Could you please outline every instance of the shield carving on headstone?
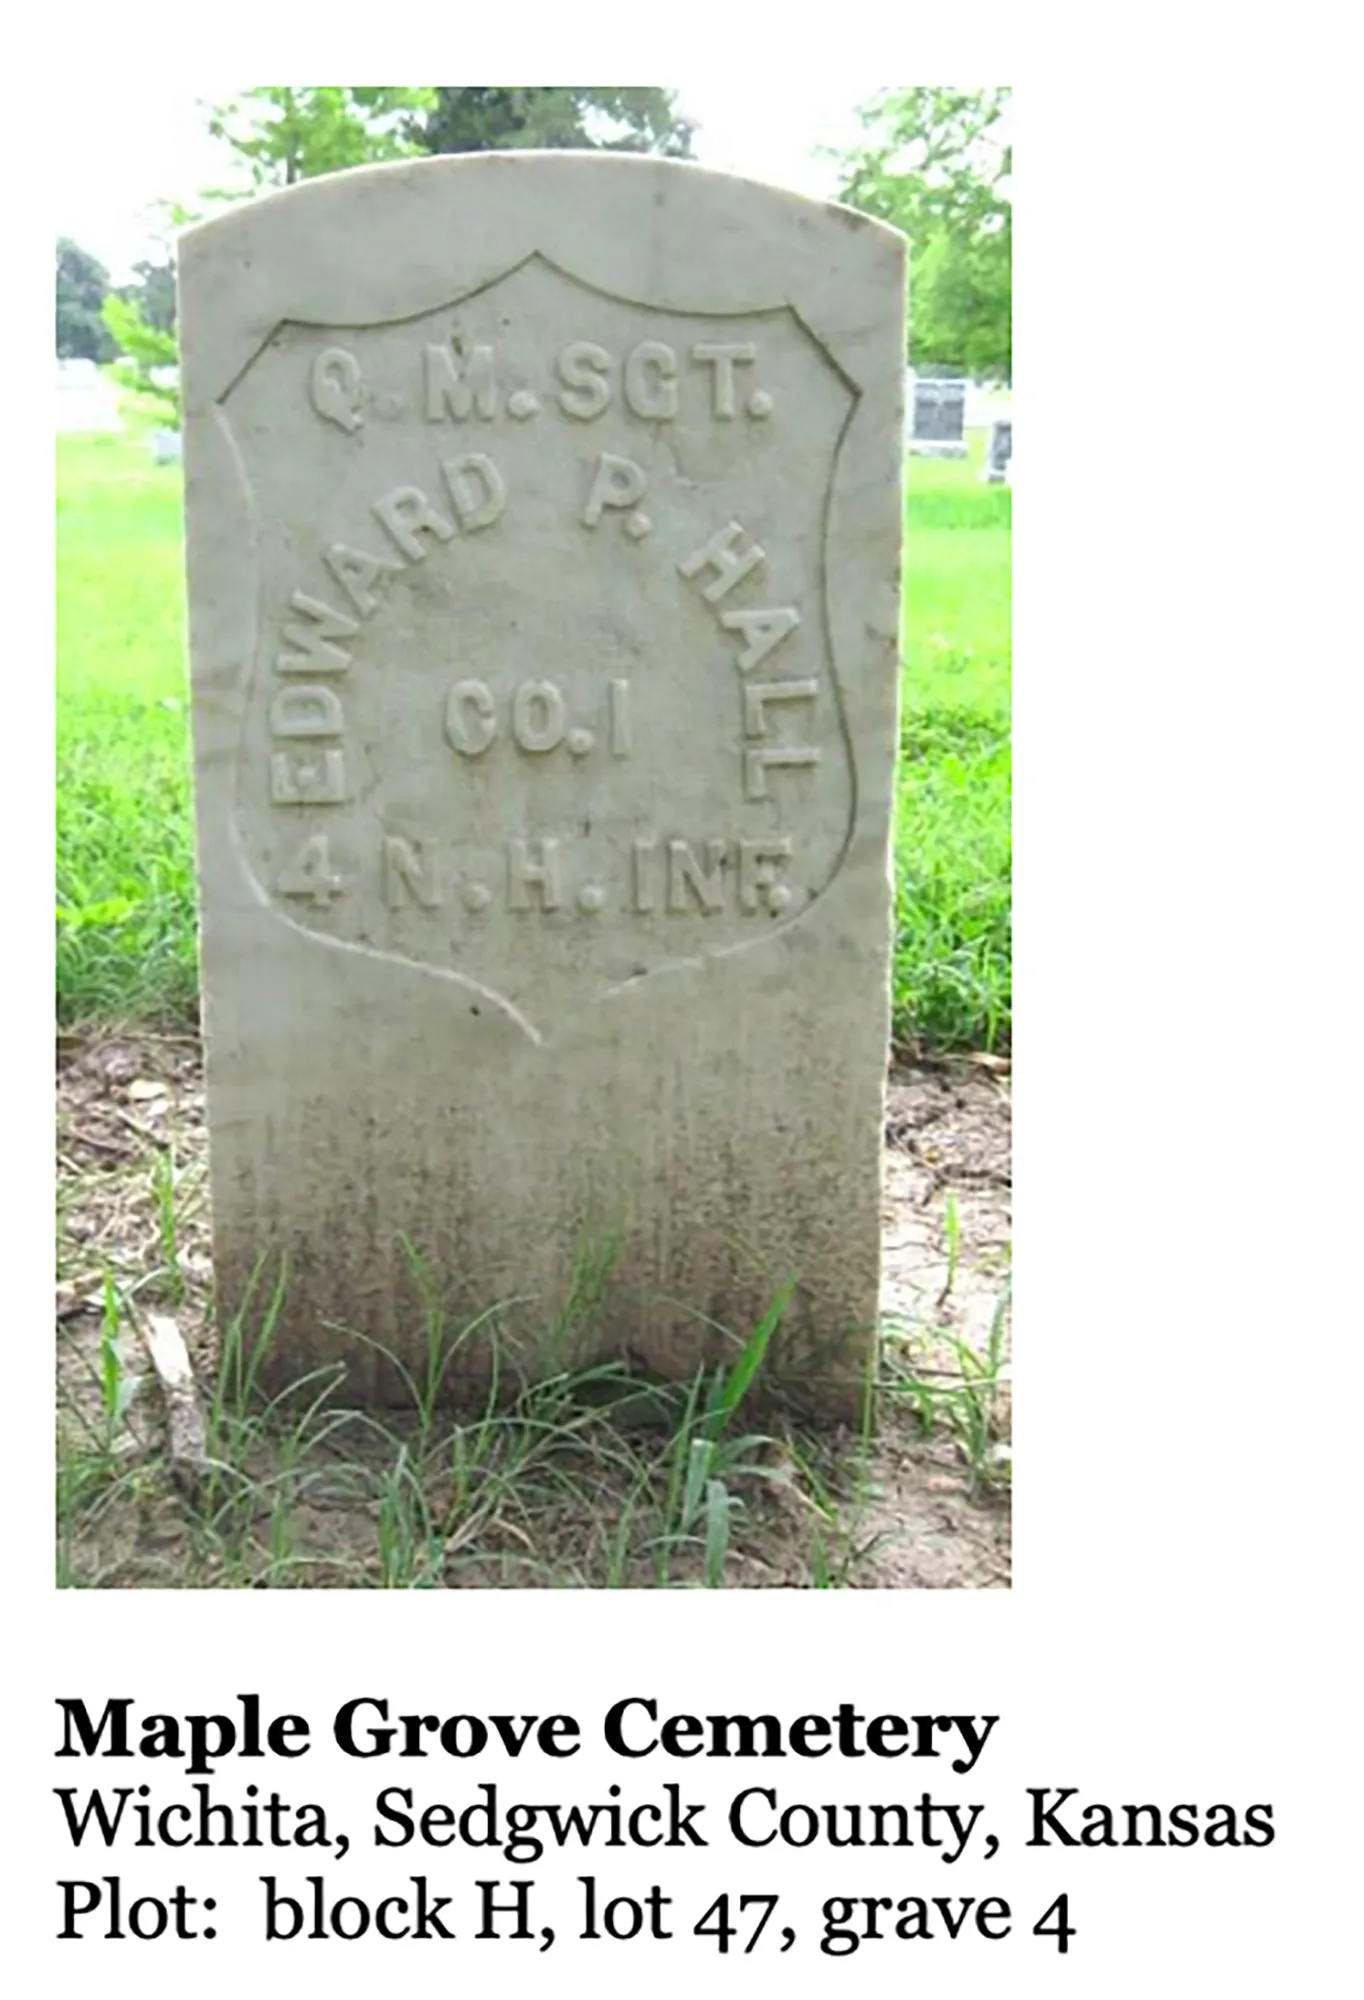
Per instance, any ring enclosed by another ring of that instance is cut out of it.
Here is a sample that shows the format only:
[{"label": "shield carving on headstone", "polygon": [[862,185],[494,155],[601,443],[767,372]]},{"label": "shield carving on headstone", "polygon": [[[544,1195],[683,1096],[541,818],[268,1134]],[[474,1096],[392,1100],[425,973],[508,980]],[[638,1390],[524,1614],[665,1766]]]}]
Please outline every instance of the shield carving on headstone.
[{"label": "shield carving on headstone", "polygon": [[235,774],[235,840],[258,897],[322,947],[365,953],[463,983],[470,1005],[502,1009],[538,1041],[583,1006],[708,956],[750,950],[800,920],[837,874],[854,823],[855,789],[842,689],[828,633],[825,546],[834,468],[858,392],[792,308],[693,316],[608,295],[537,254],[438,311],[372,325],[280,324],[217,404],[253,528],[257,617]]}]

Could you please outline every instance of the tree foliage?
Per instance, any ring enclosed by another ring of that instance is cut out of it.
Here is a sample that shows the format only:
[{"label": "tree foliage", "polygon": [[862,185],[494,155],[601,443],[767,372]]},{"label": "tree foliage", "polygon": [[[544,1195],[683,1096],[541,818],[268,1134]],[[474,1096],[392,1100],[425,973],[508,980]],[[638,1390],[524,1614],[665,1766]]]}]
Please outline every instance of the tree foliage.
[{"label": "tree foliage", "polygon": [[411,120],[410,133],[422,149],[435,154],[535,148],[612,150],[690,159],[693,126],[677,113],[675,93],[662,87],[483,86],[434,88],[435,105],[423,117]]},{"label": "tree foliage", "polygon": [[436,92],[426,87],[350,86],[269,86],[247,90],[241,97],[209,110],[210,134],[224,141],[247,172],[251,192],[263,192],[346,168],[396,159],[424,150],[409,134],[414,119],[432,110]]},{"label": "tree foliage", "polygon": [[169,334],[174,329],[176,308],[174,265],[168,260],[162,261],[143,260],[133,266],[134,282],[118,288],[119,296],[135,305],[141,318],[150,327]]},{"label": "tree foliage", "polygon": [[213,190],[213,200],[266,191],[346,168],[424,154],[531,148],[614,150],[690,158],[693,126],[678,114],[674,92],[660,87],[483,86],[479,87],[265,86],[209,110],[209,131],[225,143],[247,178],[247,188]]},{"label": "tree foliage", "polygon": [[1007,380],[1011,373],[1011,142],[1009,138],[1010,89],[1003,86],[971,91],[939,86],[884,91],[861,112],[868,139],[845,158],[840,199],[901,227],[910,240],[910,355],[917,367],[948,367],[987,379]]},{"label": "tree foliage", "polygon": [[102,317],[102,309],[109,292],[109,276],[103,264],[67,237],[56,238],[55,336],[57,357],[64,359],[82,358],[104,363],[113,357],[114,347]]},{"label": "tree foliage", "polygon": [[126,387],[155,398],[163,405],[168,416],[178,423],[180,404],[179,388],[155,380],[152,371],[178,365],[178,348],[174,333],[148,323],[135,300],[112,293],[105,301],[103,311],[104,322],[123,361],[114,371],[116,379]]}]

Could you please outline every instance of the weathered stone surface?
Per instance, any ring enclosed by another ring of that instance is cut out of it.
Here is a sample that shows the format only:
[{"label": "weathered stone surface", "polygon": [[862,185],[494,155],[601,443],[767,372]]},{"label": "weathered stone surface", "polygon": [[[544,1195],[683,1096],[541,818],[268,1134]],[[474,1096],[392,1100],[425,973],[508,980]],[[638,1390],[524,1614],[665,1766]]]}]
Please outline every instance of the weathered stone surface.
[{"label": "weathered stone surface", "polygon": [[[390,1399],[398,1377],[351,1328],[413,1364],[425,1353],[424,1285],[455,1325],[487,1311],[528,1367],[621,1352],[676,1374],[746,1333],[788,1277],[799,1286],[773,1359],[782,1382],[825,1411],[843,1410],[868,1354],[877,1301],[880,1150],[890,931],[889,835],[898,653],[903,272],[901,238],[854,214],[673,162],[531,154],[434,160],[332,176],[231,212],[181,239],[180,282],[199,848],[219,1311],[237,1306],[260,1259],[289,1261],[271,1379],[344,1356],[360,1394]],[[490,1321],[459,1357],[464,1373],[482,1366]]]}]

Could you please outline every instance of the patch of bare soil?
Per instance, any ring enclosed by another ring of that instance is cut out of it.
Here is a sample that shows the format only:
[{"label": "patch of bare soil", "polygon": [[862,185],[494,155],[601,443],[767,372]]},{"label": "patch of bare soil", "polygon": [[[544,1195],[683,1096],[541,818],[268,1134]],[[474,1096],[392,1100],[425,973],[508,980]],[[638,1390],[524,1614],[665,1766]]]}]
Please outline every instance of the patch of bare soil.
[{"label": "patch of bare soil", "polygon": [[[773,1455],[772,1473],[737,1513],[723,1575],[727,1587],[991,1588],[1009,1584],[1008,1367],[990,1374],[987,1437],[972,1442],[954,1418],[965,1384],[963,1349],[983,1357],[1007,1341],[1006,1293],[1010,1244],[1010,1122],[1007,1066],[980,1059],[898,1071],[889,1085],[886,1131],[883,1304],[886,1360],[878,1435],[862,1452],[851,1439],[785,1441]],[[173,1317],[205,1393],[215,1372],[203,1087],[197,1040],[137,1031],[61,1038],[58,1048],[57,1368],[59,1421],[69,1447],[104,1433],[120,1500],[85,1512],[70,1502],[63,1581],[80,1584],[217,1586],[257,1580],[210,1554],[167,1475],[160,1389],[141,1340],[150,1314]],[[466,1587],[616,1583],[645,1586],[658,1581],[656,1561],[625,1547],[616,1527],[624,1497],[596,1475],[582,1477],[557,1516],[518,1514],[512,1481],[508,1500],[444,1542],[438,1583]],[[360,1429],[338,1431],[321,1453],[289,1522],[291,1583],[372,1584],[386,1504],[381,1466],[362,1492],[352,1475],[373,1450]],[[102,1341],[111,1289],[118,1297],[123,1352],[137,1383],[126,1418],[111,1439]],[[669,1581],[701,1581],[701,1556],[680,1559]]]},{"label": "patch of bare soil", "polygon": [[[857,1581],[869,1587],[972,1587],[1008,1585],[1010,1555],[1007,1450],[1011,1442],[1007,1293],[1011,1247],[1011,1149],[1008,1065],[979,1060],[927,1065],[894,1073],[888,1088],[883,1213],[882,1305],[887,1383],[876,1461],[879,1493],[868,1508],[868,1525],[882,1535]],[[951,1426],[941,1421],[927,1432],[915,1412],[922,1400],[903,1385],[911,1384],[946,1402],[963,1383],[961,1345],[985,1357],[997,1319],[1004,1358],[993,1392],[991,1463],[1002,1476],[987,1486],[974,1476]]]}]

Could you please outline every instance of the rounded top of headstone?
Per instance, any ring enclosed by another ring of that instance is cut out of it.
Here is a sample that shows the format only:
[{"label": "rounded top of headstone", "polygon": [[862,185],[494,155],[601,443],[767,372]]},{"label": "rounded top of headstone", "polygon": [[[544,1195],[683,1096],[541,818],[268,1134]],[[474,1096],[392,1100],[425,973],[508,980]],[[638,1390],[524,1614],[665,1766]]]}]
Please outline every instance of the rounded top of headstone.
[{"label": "rounded top of headstone", "polygon": [[569,178],[578,183],[583,196],[638,203],[642,214],[662,199],[740,200],[805,216],[807,223],[829,222],[899,249],[906,243],[902,232],[889,223],[843,203],[825,201],[773,183],[708,167],[697,162],[646,155],[578,150],[524,149],[429,156],[343,169],[260,195],[183,230],[177,244],[194,247],[207,238],[217,241],[254,225],[267,212],[316,210],[362,198],[368,193],[388,198],[398,189],[421,196],[443,184],[446,190],[472,197],[474,183],[481,183],[479,198],[494,187],[562,187]]},{"label": "rounded top of headstone", "polygon": [[855,210],[687,162],[616,153],[528,151],[431,157],[341,171],[263,196],[187,230],[178,240],[177,261],[195,301],[195,326],[183,360],[190,397],[218,397],[283,321],[323,324],[427,313],[539,254],[583,284],[622,299],[647,299],[658,309],[718,314],[790,307],[833,352],[858,341],[888,289],[902,287],[906,239],[897,229]]}]

